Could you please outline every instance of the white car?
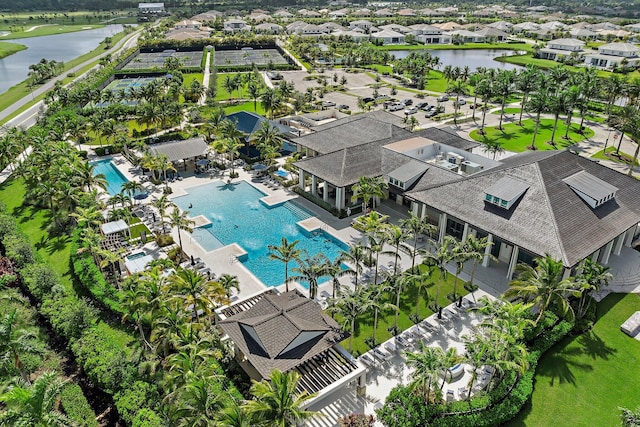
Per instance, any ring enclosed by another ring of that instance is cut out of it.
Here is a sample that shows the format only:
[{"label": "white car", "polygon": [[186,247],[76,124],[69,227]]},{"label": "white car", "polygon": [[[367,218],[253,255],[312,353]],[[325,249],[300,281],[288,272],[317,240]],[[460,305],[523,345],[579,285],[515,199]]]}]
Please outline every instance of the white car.
[{"label": "white car", "polygon": [[322,106],[326,108],[327,107],[332,107],[336,106],[336,103],[333,101],[323,101],[322,104]]},{"label": "white car", "polygon": [[418,108],[416,107],[411,107],[406,109],[405,108],[404,113],[405,115],[409,115],[416,114],[418,112]]},{"label": "white car", "polygon": [[404,107],[404,105],[400,103],[393,103],[388,107],[388,111],[398,111],[403,109]]}]

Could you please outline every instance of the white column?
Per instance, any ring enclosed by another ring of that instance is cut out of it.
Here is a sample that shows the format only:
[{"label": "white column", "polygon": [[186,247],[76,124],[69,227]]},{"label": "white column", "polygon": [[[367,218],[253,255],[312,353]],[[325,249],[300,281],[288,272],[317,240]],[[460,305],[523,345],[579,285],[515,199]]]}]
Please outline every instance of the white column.
[{"label": "white column", "polygon": [[396,200],[396,204],[401,205],[403,204],[403,196],[399,195],[397,195]]},{"label": "white column", "polygon": [[413,214],[417,216],[419,216],[419,211],[420,205],[416,202],[412,202],[412,206],[411,209]]},{"label": "white column", "polygon": [[312,175],[311,178],[311,193],[315,196],[317,196],[317,177],[314,175]]},{"label": "white column", "polygon": [[420,218],[423,219],[427,217],[427,206],[424,204],[420,204],[419,206],[420,214]]},{"label": "white column", "polygon": [[571,273],[571,269],[569,268],[564,268],[562,279],[563,280],[564,280],[570,277]]},{"label": "white column", "polygon": [[620,255],[623,244],[624,243],[625,233],[621,233],[615,240],[614,250],[613,251],[614,255],[618,256]]},{"label": "white column", "polygon": [[444,240],[445,235],[446,231],[447,219],[447,214],[442,212],[439,216],[439,224],[438,222],[439,230],[439,238],[438,240],[441,244]]},{"label": "white column", "polygon": [[336,209],[340,210],[344,208],[344,193],[345,195],[344,187],[336,187]]},{"label": "white column", "polygon": [[507,275],[506,277],[510,280],[512,279],[517,263],[519,251],[519,247],[515,245],[514,244],[512,251],[509,264]]},{"label": "white column", "polygon": [[489,265],[490,257],[492,246],[493,240],[493,236],[492,234],[488,234],[487,238],[487,242],[490,244],[485,248],[485,252],[482,264],[483,267],[488,267]]},{"label": "white column", "polygon": [[465,222],[464,224],[462,236],[461,240],[464,242],[467,238],[469,231],[469,227],[468,223]]},{"label": "white column", "polygon": [[603,265],[607,265],[608,264],[611,253],[613,246],[614,240],[613,240],[608,243],[607,244],[604,249],[604,254],[602,258],[601,264]]},{"label": "white column", "polygon": [[636,227],[632,227],[626,232],[624,242],[624,246],[629,247],[631,246],[635,232]]},{"label": "white column", "polygon": [[305,171],[300,169],[299,172],[299,188],[302,190],[306,189],[305,188]]},{"label": "white column", "polygon": [[328,203],[329,201],[329,185],[327,181],[324,181],[323,190],[323,200]]},{"label": "white column", "polygon": [[597,262],[598,258],[600,254],[600,248],[591,255],[591,260]]}]

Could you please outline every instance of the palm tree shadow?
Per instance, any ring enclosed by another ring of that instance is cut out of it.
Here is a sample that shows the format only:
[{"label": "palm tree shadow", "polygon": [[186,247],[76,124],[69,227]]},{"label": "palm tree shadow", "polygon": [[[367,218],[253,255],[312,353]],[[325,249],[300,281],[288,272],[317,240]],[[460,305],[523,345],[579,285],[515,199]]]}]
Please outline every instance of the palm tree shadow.
[{"label": "palm tree shadow", "polygon": [[581,335],[578,339],[578,343],[581,345],[583,354],[590,356],[593,360],[599,358],[605,360],[609,360],[609,356],[614,355],[618,350],[609,346],[596,334],[592,330],[587,334]]},{"label": "palm tree shadow", "polygon": [[[538,373],[545,377],[549,377],[549,385],[554,386],[556,381],[560,384],[568,383],[576,386],[576,379],[572,369],[578,369],[584,371],[592,371],[594,367],[590,364],[581,363],[573,359],[580,356],[583,352],[581,348],[570,348],[564,347],[555,352],[550,352],[548,357],[545,357],[544,363],[538,365]],[[563,343],[566,346],[568,342]]]}]

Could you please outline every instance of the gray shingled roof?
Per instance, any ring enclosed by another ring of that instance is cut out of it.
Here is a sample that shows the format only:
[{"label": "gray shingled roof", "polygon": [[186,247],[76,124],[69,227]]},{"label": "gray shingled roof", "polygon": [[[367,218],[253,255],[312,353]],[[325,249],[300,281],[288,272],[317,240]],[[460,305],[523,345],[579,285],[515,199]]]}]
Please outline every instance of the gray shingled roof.
[{"label": "gray shingled roof", "polygon": [[319,305],[305,297],[298,290],[279,294],[267,293],[248,309],[219,322],[219,325],[246,357],[263,378],[269,378],[272,370],[278,369],[284,372],[288,371],[330,348],[345,338],[346,334],[341,331],[337,323],[331,318],[323,313]]},{"label": "gray shingled roof", "polygon": [[474,141],[466,139],[460,136],[451,128],[425,128],[427,129],[419,130],[413,134],[419,136],[460,149],[468,151],[480,145],[480,144]]},{"label": "gray shingled roof", "polygon": [[[409,193],[411,197],[509,242],[514,243],[535,254],[541,256],[547,253],[571,267],[640,221],[640,182],[625,175],[567,151],[526,152],[504,159],[502,165],[465,178],[455,182],[442,184],[422,191],[416,190]],[[614,199],[594,209],[587,205],[563,180],[583,170],[619,189]],[[484,191],[504,177],[510,177],[529,183],[529,188],[517,204],[508,211],[484,202]]]},{"label": "gray shingled roof", "polygon": [[406,182],[424,173],[428,169],[429,165],[421,161],[412,159],[407,163],[393,170],[388,173],[389,177],[396,179],[402,182]]},{"label": "gray shingled roof", "polygon": [[163,154],[167,156],[170,161],[176,161],[195,157],[206,154],[209,147],[202,137],[197,137],[181,141],[172,141],[153,145],[149,148],[151,152],[157,154]]}]

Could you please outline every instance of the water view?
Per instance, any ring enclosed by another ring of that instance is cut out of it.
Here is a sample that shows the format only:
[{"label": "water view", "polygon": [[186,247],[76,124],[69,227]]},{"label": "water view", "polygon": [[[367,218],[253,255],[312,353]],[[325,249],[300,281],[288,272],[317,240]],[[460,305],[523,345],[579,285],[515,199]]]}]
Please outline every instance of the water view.
[{"label": "water view", "polygon": [[[29,66],[38,62],[43,59],[67,62],[89,52],[94,49],[107,37],[111,37],[124,30],[121,24],[107,26],[102,28],[85,31],[30,38],[7,40],[8,42],[26,45],[27,49],[4,58],[0,60],[0,93],[4,93],[10,88],[23,81],[27,78],[29,71]],[[0,36],[0,41],[4,40]]]},{"label": "water view", "polygon": [[[494,58],[502,56],[508,56],[516,54],[516,51],[504,49],[450,49],[436,50],[424,49],[433,56],[439,57],[442,63],[440,69],[447,65],[462,67],[468,66],[472,71],[479,67],[486,67],[498,69],[514,70],[518,70],[522,67],[512,64],[495,61]],[[399,59],[405,58],[412,52],[421,52],[414,50],[399,50],[389,52]]]}]

